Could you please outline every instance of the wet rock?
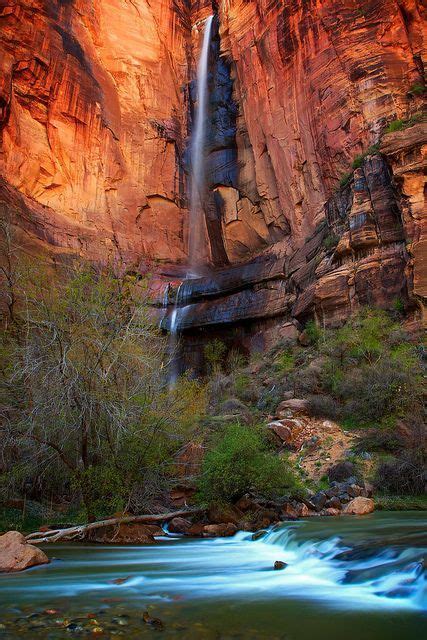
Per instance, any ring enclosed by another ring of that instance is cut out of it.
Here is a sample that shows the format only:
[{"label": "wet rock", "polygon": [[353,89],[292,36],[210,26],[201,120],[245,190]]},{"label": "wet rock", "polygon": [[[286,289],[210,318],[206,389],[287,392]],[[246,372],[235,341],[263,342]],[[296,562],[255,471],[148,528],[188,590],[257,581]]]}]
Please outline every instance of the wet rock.
[{"label": "wet rock", "polygon": [[310,517],[316,515],[316,511],[309,508],[306,504],[302,503],[298,505],[297,510],[299,517]]},{"label": "wet rock", "polygon": [[164,626],[162,621],[158,618],[156,618],[151,616],[147,610],[143,614],[143,618],[142,618],[144,623],[153,627],[159,630],[163,629]]},{"label": "wet rock", "polygon": [[172,533],[183,534],[187,533],[191,526],[191,522],[184,518],[176,517],[169,522],[168,531]]},{"label": "wet rock", "polygon": [[285,519],[290,520],[297,520],[299,515],[297,509],[291,504],[290,503],[286,503],[282,508],[281,516]]},{"label": "wet rock", "polygon": [[237,531],[237,525],[230,523],[222,523],[218,524],[205,525],[203,528],[203,537],[229,537],[234,535]]},{"label": "wet rock", "polygon": [[27,543],[24,536],[20,533],[16,531],[9,531],[0,537],[0,572],[17,572],[31,567],[49,563],[48,557],[42,550],[35,546]]},{"label": "wet rock", "polygon": [[282,561],[275,561],[274,564],[274,570],[281,570],[285,569],[288,565],[288,564]]},{"label": "wet rock", "polygon": [[203,535],[204,528],[206,524],[201,522],[197,522],[192,524],[190,528],[187,530],[186,535],[190,536],[199,537]]},{"label": "wet rock", "polygon": [[372,499],[359,496],[350,501],[344,508],[343,512],[347,514],[358,515],[363,515],[368,514],[374,511],[374,502]]},{"label": "wet rock", "polygon": [[241,511],[235,506],[233,507],[229,506],[214,506],[209,509],[207,514],[207,518],[210,524],[220,524],[225,522],[229,522],[235,524],[239,522],[243,515]]},{"label": "wet rock", "polygon": [[255,541],[261,539],[266,536],[268,532],[265,530],[260,530],[255,532],[254,532],[252,536],[252,540]]}]

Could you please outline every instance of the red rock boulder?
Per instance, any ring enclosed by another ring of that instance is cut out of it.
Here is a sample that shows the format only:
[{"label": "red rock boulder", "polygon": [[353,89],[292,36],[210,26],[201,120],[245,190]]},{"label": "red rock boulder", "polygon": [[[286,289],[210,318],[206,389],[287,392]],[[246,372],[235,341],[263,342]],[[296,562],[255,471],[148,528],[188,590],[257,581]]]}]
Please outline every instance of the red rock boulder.
[{"label": "red rock boulder", "polygon": [[347,514],[356,515],[363,515],[368,514],[374,511],[374,502],[372,499],[360,496],[350,501],[343,509],[343,513]]},{"label": "red rock boulder", "polygon": [[39,548],[26,542],[25,537],[17,531],[10,531],[0,537],[0,572],[17,572],[35,566],[50,563],[47,555]]}]

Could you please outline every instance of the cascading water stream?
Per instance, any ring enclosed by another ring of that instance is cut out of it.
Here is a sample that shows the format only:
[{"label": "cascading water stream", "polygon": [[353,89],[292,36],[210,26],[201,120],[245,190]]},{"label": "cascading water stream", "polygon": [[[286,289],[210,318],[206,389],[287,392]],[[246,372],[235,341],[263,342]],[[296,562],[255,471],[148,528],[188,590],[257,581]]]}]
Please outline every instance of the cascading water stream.
[{"label": "cascading water stream", "polygon": [[[187,279],[198,277],[196,270],[204,259],[204,241],[205,237],[204,224],[204,212],[203,201],[205,193],[206,155],[206,136],[208,116],[208,73],[209,51],[214,16],[212,15],[206,19],[201,50],[197,70],[197,100],[194,126],[191,144],[191,177],[189,237],[188,250],[190,270],[187,274]],[[180,294],[185,280],[177,290],[176,298],[170,321],[169,348],[170,359],[169,380],[169,386],[171,390],[175,385],[179,372],[177,356],[180,322],[185,314],[185,299]]]},{"label": "cascading water stream", "polygon": [[206,158],[206,137],[208,114],[208,71],[209,49],[211,38],[213,15],[206,19],[202,45],[197,70],[197,105],[191,147],[191,181],[190,204],[189,251],[189,260],[191,271],[195,270],[205,256],[203,250],[205,234],[204,225],[203,203],[205,192]]}]

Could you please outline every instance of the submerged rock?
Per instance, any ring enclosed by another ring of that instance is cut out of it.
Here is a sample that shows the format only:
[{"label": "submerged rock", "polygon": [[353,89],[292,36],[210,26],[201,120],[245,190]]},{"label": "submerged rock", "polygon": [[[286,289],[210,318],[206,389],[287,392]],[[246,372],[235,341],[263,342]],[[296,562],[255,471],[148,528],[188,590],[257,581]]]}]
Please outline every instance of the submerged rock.
[{"label": "submerged rock", "polygon": [[288,565],[288,564],[282,561],[275,561],[274,566],[274,570],[281,570],[285,569]]},{"label": "submerged rock", "polygon": [[17,572],[31,567],[49,563],[49,559],[45,553],[37,547],[27,543],[25,537],[17,531],[10,531],[0,537],[0,572]]}]

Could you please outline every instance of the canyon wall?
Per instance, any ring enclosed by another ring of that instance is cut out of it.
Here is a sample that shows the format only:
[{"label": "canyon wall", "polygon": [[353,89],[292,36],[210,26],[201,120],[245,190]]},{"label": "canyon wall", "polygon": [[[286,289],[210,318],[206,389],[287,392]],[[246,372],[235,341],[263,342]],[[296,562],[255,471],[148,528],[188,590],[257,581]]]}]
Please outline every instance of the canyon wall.
[{"label": "canyon wall", "polygon": [[71,252],[92,259],[105,260],[114,255],[135,263],[142,259],[179,260],[185,259],[185,188],[182,164],[183,142],[187,133],[187,94],[189,15],[185,0],[8,0],[0,0],[0,124],[1,138],[0,173],[3,178],[3,198],[13,203],[22,222],[35,237],[61,252]]},{"label": "canyon wall", "polygon": [[[193,282],[187,292],[192,305],[182,320],[182,329],[279,317],[298,324],[315,315],[321,321],[338,322],[361,303],[421,307],[426,294],[425,233],[423,226],[425,151],[425,124],[420,117],[425,90],[422,5],[416,0],[221,0],[0,0],[0,199],[35,246],[54,255],[75,255],[102,262],[118,258],[133,268],[155,268],[163,285],[185,274],[187,261],[189,138],[195,106],[195,70],[205,16],[217,12],[210,52],[210,117],[207,152],[209,194],[205,202],[206,236],[216,277]],[[390,124],[401,120],[401,130],[386,132]]]}]

